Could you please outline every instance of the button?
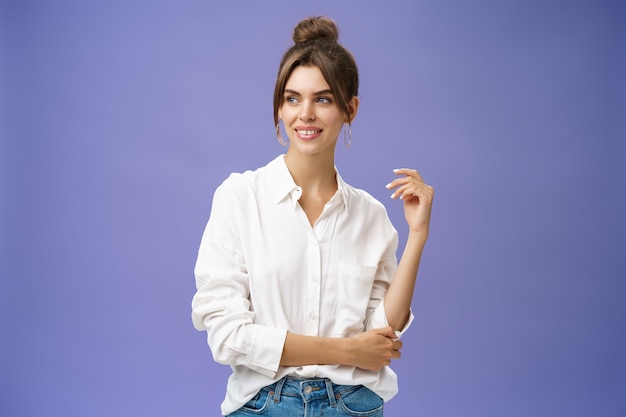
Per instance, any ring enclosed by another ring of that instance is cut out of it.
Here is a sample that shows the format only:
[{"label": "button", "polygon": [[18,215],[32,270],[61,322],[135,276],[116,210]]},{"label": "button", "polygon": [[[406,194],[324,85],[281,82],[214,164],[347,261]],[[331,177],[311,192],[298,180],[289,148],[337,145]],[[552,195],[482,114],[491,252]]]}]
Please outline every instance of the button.
[{"label": "button", "polygon": [[310,394],[313,390],[314,389],[310,386],[307,386],[305,387],[303,392],[306,394]]},{"label": "button", "polygon": [[313,283],[317,283],[319,280],[317,276],[312,276],[311,279]]},{"label": "button", "polygon": [[311,320],[317,320],[318,317],[316,313],[312,312],[309,316]]}]

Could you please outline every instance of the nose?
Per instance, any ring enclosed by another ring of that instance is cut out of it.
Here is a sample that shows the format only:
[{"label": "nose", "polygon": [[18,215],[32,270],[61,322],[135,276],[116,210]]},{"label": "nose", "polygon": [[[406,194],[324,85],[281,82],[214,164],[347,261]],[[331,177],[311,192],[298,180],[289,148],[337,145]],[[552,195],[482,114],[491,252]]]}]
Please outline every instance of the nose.
[{"label": "nose", "polygon": [[312,103],[305,101],[302,105],[301,111],[299,116],[300,120],[305,121],[310,121],[315,119],[315,115]]}]

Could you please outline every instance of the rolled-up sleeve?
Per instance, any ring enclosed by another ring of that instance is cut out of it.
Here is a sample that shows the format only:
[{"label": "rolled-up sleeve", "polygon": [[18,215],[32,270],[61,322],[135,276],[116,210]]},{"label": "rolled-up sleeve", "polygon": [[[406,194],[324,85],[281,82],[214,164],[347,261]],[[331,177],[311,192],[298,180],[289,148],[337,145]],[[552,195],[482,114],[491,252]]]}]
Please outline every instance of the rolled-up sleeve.
[{"label": "rolled-up sleeve", "polygon": [[243,203],[236,194],[232,177],[220,186],[215,192],[211,214],[203,235],[194,272],[197,290],[192,301],[192,323],[197,330],[207,330],[207,340],[216,363],[232,365],[243,365],[268,377],[273,378],[278,370],[286,335],[286,329],[272,328],[255,324],[255,315],[250,306],[248,275],[240,241],[240,231],[244,226],[238,209]]},{"label": "rolled-up sleeve", "polygon": [[[369,299],[365,325],[365,329],[368,330],[390,326],[385,312],[384,297],[391,284],[397,268],[397,260],[395,254],[398,244],[398,234],[388,221],[388,244],[384,254],[378,266]],[[396,331],[398,338],[409,328],[414,318],[413,312],[409,309],[409,317],[402,330]]]}]

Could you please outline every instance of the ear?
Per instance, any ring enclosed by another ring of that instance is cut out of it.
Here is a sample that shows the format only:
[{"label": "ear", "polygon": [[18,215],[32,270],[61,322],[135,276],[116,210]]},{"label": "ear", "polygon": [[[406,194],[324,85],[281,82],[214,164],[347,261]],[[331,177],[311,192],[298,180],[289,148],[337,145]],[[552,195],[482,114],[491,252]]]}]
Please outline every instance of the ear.
[{"label": "ear", "polygon": [[352,122],[355,118],[358,112],[359,104],[359,98],[356,96],[352,97],[352,98],[348,104],[349,112],[350,112],[349,117],[349,121]]},{"label": "ear", "polygon": [[278,116],[278,117],[279,122],[282,118],[282,105],[278,110],[277,114]]}]

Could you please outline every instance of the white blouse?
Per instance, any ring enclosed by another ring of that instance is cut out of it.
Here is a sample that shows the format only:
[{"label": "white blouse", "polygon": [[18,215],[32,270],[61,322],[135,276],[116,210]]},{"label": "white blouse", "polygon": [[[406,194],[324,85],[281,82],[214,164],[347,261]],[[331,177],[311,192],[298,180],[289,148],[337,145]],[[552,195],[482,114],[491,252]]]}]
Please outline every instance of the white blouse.
[{"label": "white blouse", "polygon": [[[192,318],[195,329],[207,331],[209,345],[216,362],[231,365],[232,371],[221,411],[226,415],[241,407],[261,389],[287,375],[330,378],[336,384],[365,385],[387,401],[397,393],[397,376],[388,366],[375,372],[344,365],[324,365],[293,367],[279,366],[287,331],[297,334],[328,337],[349,337],[370,329],[389,326],[384,311],[383,299],[397,267],[396,253],[398,238],[383,205],[367,193],[348,185],[336,174],[338,189],[312,227],[298,202],[303,190],[295,184],[281,155],[264,167],[241,174],[233,174],[215,190],[210,218],[203,234],[195,269],[197,291],[192,302]],[[406,330],[413,318],[412,313],[409,321],[400,334]]]}]

